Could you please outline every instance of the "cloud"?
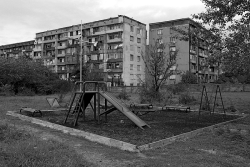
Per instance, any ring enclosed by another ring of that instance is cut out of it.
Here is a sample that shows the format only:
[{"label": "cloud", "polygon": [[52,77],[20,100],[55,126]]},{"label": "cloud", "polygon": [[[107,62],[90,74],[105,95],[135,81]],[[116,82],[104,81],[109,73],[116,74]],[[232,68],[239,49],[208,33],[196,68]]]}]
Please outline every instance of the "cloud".
[{"label": "cloud", "polygon": [[199,0],[194,0],[190,1],[184,0],[177,0],[173,1],[167,0],[157,0],[153,1],[137,0],[136,1],[132,0],[80,0],[39,0],[7,0],[5,1],[0,1],[1,10],[0,11],[0,45],[31,40],[35,38],[35,33],[44,31],[68,26],[78,24],[82,21],[84,23],[100,20],[112,17],[116,17],[119,15],[125,15],[146,24],[150,23],[175,19],[186,17],[190,17],[190,14],[200,12],[205,9]]}]

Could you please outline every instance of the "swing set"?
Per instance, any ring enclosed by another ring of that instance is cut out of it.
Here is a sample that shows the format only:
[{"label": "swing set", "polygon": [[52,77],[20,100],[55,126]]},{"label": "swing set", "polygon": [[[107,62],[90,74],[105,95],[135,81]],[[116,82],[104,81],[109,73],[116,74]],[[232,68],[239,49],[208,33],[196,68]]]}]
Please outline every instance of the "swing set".
[{"label": "swing set", "polygon": [[[219,97],[218,98],[220,98],[222,107],[223,109],[224,117],[226,114],[223,101],[221,93],[221,90],[219,85],[216,85],[216,87],[214,99],[213,106],[211,110],[210,103],[212,99],[212,96],[214,91],[212,91],[212,93],[210,97],[210,99],[208,99],[208,95],[207,90],[205,85],[203,85],[201,97],[199,111],[199,118],[202,111],[209,111],[210,115],[213,113],[214,115],[215,109],[217,105],[216,101],[217,101],[217,96],[219,93]],[[202,104],[203,100],[203,96],[205,99],[205,107],[202,105],[203,103]]]}]

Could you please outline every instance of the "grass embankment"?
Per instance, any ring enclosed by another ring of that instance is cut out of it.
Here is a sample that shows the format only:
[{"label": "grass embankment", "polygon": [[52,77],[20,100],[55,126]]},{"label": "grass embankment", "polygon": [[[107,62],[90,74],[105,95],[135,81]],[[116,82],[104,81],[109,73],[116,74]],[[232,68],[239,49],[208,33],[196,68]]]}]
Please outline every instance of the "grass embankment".
[{"label": "grass embankment", "polygon": [[58,166],[72,167],[81,166],[92,166],[91,164],[81,159],[73,149],[66,146],[57,142],[50,140],[43,141],[32,135],[26,132],[18,130],[14,128],[7,125],[0,125],[0,158],[1,166],[13,166],[11,167],[20,166],[44,166],[49,167],[49,166],[53,167]]}]

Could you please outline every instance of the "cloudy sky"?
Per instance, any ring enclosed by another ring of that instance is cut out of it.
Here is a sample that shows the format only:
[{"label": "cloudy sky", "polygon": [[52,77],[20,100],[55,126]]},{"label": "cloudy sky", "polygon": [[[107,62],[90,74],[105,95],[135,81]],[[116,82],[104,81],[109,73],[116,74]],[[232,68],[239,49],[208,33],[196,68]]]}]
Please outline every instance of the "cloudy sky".
[{"label": "cloudy sky", "polygon": [[198,13],[204,11],[205,7],[201,2],[201,0],[0,0],[0,45],[8,44],[26,41],[30,40],[34,40],[35,33],[58,28],[78,24],[82,22],[85,23],[104,19],[112,17],[116,17],[119,15],[125,15],[146,24],[163,21],[182,18],[191,17],[191,14]]}]

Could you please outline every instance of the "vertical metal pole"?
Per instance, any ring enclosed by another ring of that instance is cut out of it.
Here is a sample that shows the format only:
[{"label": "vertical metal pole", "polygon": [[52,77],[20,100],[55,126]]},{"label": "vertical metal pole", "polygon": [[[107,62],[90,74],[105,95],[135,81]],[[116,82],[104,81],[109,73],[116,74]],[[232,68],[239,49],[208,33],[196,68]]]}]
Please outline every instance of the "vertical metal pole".
[{"label": "vertical metal pole", "polygon": [[82,90],[82,64],[83,66],[82,57],[82,40],[83,42],[82,37],[82,19],[81,21],[81,31],[80,44],[80,93]]},{"label": "vertical metal pole", "polygon": [[217,93],[218,87],[216,87],[215,99],[214,100],[213,113],[214,113],[216,103],[217,97]]},{"label": "vertical metal pole", "polygon": [[199,119],[202,105],[203,98],[203,94],[205,86],[203,86],[201,98],[199,110],[199,114],[198,119]]},{"label": "vertical metal pole", "polygon": [[223,108],[224,114],[225,117],[226,115],[226,114],[223,101],[222,99],[221,90],[218,84],[217,86],[219,89],[221,100]]},{"label": "vertical metal pole", "polygon": [[96,94],[98,93],[95,93],[94,96],[94,119],[96,122]]},{"label": "vertical metal pole", "polygon": [[[105,99],[105,112],[107,111],[107,99]],[[105,113],[105,118],[106,123],[107,121],[107,113]]]},{"label": "vertical metal pole", "polygon": [[100,96],[99,87],[99,83],[97,86],[98,92],[97,90],[98,102],[98,124],[100,124]]}]

